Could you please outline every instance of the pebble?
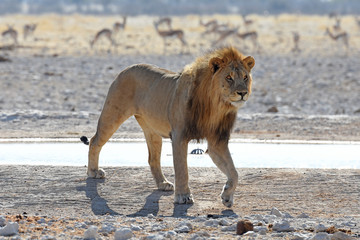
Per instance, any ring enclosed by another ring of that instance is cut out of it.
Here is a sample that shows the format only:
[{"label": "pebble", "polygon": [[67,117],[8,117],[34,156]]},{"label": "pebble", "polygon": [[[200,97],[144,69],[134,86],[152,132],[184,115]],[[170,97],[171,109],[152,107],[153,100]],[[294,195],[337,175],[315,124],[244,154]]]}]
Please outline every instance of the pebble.
[{"label": "pebble", "polygon": [[249,231],[253,231],[254,230],[253,223],[248,220],[242,220],[237,223],[237,228],[236,233],[237,235],[241,235]]},{"label": "pebble", "polygon": [[18,234],[19,226],[20,225],[16,222],[8,222],[4,227],[0,227],[0,236],[10,236]]},{"label": "pebble", "polygon": [[116,229],[115,236],[115,240],[126,240],[132,238],[134,236],[133,233],[130,228],[122,228],[117,230]]},{"label": "pebble", "polygon": [[90,226],[84,233],[84,239],[96,239],[98,236],[98,227],[96,226]]},{"label": "pebble", "polygon": [[6,220],[4,216],[0,215],[0,227],[2,227],[6,225]]},{"label": "pebble", "polygon": [[330,235],[325,232],[321,232],[319,233],[315,233],[317,234],[310,239],[312,240],[331,240]]},{"label": "pebble", "polygon": [[325,232],[327,229],[327,227],[322,224],[318,224],[315,228],[315,232]]},{"label": "pebble", "polygon": [[332,240],[348,240],[352,239],[351,237],[343,232],[339,231],[339,232],[334,233],[331,239]]},{"label": "pebble", "polygon": [[284,215],[276,208],[272,208],[271,213],[270,211],[270,215],[274,215],[278,217],[282,217]]},{"label": "pebble", "polygon": [[272,228],[273,231],[282,232],[290,232],[295,230],[294,228],[290,226],[290,223],[286,220],[282,220],[278,222],[275,222],[275,223]]}]

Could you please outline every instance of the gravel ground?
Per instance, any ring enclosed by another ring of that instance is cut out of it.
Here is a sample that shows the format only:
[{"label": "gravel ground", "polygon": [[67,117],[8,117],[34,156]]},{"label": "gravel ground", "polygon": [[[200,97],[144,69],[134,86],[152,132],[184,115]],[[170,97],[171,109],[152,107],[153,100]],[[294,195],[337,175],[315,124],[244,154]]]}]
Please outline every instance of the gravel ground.
[{"label": "gravel ground", "polygon": [[[360,174],[359,170],[311,169],[238,169],[240,177],[238,188],[235,194],[235,204],[230,210],[222,205],[219,195],[226,179],[217,168],[189,168],[190,184],[195,200],[193,205],[173,205],[173,192],[157,191],[148,167],[110,167],[105,169],[109,176],[104,180],[85,178],[86,167],[21,166],[3,165],[0,171],[0,206],[4,221],[0,220],[0,226],[15,221],[19,227],[10,239],[82,239],[86,238],[107,239],[125,239],[127,235],[137,239],[235,239],[240,237],[236,232],[237,223],[241,220],[250,220],[255,228],[241,237],[246,239],[347,239],[360,237]],[[173,168],[165,168],[164,172],[171,181],[174,177]]]}]

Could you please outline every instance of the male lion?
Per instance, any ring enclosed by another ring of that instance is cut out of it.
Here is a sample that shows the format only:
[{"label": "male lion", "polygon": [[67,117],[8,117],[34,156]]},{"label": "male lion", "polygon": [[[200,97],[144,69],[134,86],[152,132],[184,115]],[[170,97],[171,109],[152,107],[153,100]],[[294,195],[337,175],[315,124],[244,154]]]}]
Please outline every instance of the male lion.
[{"label": "male lion", "polygon": [[228,178],[221,195],[222,202],[226,207],[231,207],[233,203],[233,196],[238,180],[238,175],[233,163],[228,147],[230,132],[236,118],[237,111],[248,99],[251,93],[252,78],[250,72],[256,62],[252,56],[245,57],[233,47],[225,47],[209,53],[195,60],[195,62],[185,67],[181,73],[176,73],[150,65],[142,64],[134,65],[127,68],[120,73],[110,87],[98,124],[96,135],[90,140],[87,176],[97,178],[105,178],[105,172],[98,167],[99,154],[102,147],[125,120],[131,116],[135,117],[144,132],[148,148],[149,156],[148,161],[154,178],[159,190],[169,191],[174,190],[173,184],[166,179],[161,170],[160,159],[162,143],[162,137],[172,139],[173,158],[175,173],[175,203],[184,204],[193,204],[193,199],[188,183],[187,154],[189,140],[195,140],[206,139],[208,143],[208,152],[213,161],[217,166]]}]

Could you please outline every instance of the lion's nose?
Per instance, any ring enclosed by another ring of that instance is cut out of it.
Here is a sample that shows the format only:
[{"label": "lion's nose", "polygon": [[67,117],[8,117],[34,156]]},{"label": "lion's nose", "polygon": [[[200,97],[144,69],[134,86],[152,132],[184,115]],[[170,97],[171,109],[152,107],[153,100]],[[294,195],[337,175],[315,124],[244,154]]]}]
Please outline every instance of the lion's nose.
[{"label": "lion's nose", "polygon": [[245,90],[241,91],[237,91],[236,93],[240,96],[241,96],[242,99],[244,99],[244,98],[247,94],[248,92]]}]

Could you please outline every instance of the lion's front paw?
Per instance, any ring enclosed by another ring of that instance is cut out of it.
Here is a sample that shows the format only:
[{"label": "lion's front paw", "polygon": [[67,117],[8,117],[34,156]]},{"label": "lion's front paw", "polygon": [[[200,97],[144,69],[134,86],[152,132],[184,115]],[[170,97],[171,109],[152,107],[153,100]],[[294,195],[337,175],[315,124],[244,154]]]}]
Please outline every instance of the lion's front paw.
[{"label": "lion's front paw", "polygon": [[174,203],[179,204],[193,204],[194,202],[192,194],[188,193],[190,194],[175,194],[175,198]]},{"label": "lion's front paw", "polygon": [[90,168],[87,173],[88,177],[93,178],[99,178],[97,179],[105,178],[106,173],[105,172],[103,169],[94,170],[90,170]]},{"label": "lion's front paw", "polygon": [[158,185],[158,189],[162,191],[172,191],[174,190],[174,186],[171,182],[165,181],[159,184]]},{"label": "lion's front paw", "polygon": [[223,205],[224,205],[229,208],[232,207],[233,203],[233,193],[228,193],[227,188],[226,186],[225,186],[223,191],[221,195],[221,197]]}]

